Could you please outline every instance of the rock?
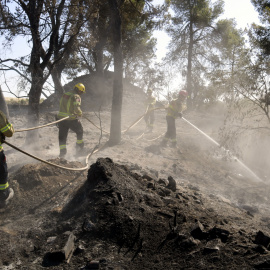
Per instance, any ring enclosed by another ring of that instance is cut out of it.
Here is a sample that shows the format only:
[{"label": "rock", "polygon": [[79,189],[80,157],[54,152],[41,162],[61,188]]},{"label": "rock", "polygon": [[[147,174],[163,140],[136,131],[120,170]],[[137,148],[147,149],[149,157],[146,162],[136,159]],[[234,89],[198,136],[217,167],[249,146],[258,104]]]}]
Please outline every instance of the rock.
[{"label": "rock", "polygon": [[209,254],[214,252],[218,252],[220,250],[221,240],[219,239],[216,239],[208,241],[203,251],[203,254]]},{"label": "rock", "polygon": [[158,182],[158,184],[162,185],[160,186],[166,187],[168,183],[169,182],[165,179],[159,179]]},{"label": "rock", "polygon": [[174,177],[170,176],[168,177],[169,185],[168,183],[167,188],[173,191],[174,193],[176,190],[176,181],[172,178]]},{"label": "rock", "polygon": [[86,268],[83,269],[90,270],[99,269],[99,264],[100,266],[99,261],[89,261],[91,262],[87,263]]},{"label": "rock", "polygon": [[172,193],[171,192],[169,189],[160,187],[158,190],[159,190],[160,194],[165,194],[161,197],[168,196]]},{"label": "rock", "polygon": [[213,239],[220,238],[223,243],[227,242],[228,237],[230,233],[230,232],[224,229],[216,227],[215,227],[208,231],[208,233],[210,238]]},{"label": "rock", "polygon": [[147,185],[147,188],[152,189],[156,188],[155,187],[154,183],[153,182],[149,182]]},{"label": "rock", "polygon": [[89,219],[85,219],[82,226],[82,231],[87,232],[93,231],[95,228],[94,222],[93,224]]},{"label": "rock", "polygon": [[204,231],[204,227],[198,220],[195,225],[193,227],[190,233],[195,239],[199,239],[200,240],[205,239],[207,235]]},{"label": "rock", "polygon": [[258,245],[254,248],[253,249],[253,250],[261,254],[267,254],[268,253],[267,249],[263,246],[262,245]]},{"label": "rock", "polygon": [[260,231],[256,234],[254,242],[256,244],[262,245],[267,248],[268,248],[268,246],[270,242],[270,238],[267,236],[261,231]]},{"label": "rock", "polygon": [[187,237],[183,235],[179,235],[177,239],[176,240],[177,244],[181,247],[185,249],[191,249],[200,245],[201,242],[197,239],[195,239],[192,237]]},{"label": "rock", "polygon": [[254,206],[246,205],[241,205],[240,207],[247,211],[247,213],[250,213],[251,215],[255,215],[254,214],[259,212],[259,211],[258,207]]},{"label": "rock", "polygon": [[64,261],[69,262],[72,256],[75,249],[75,242],[76,238],[72,232],[66,232],[60,236],[53,242],[55,247],[56,247],[54,251],[46,253],[43,259],[42,265],[46,267],[47,266],[55,265],[54,266],[61,264]]},{"label": "rock", "polygon": [[270,269],[270,256],[263,256],[265,257],[261,257],[257,259],[253,265],[254,268],[257,269]]},{"label": "rock", "polygon": [[53,243],[55,241],[56,237],[57,236],[51,236],[53,237],[49,237],[47,240],[47,243]]},{"label": "rock", "polygon": [[153,181],[154,179],[154,177],[149,175],[150,174],[145,174],[141,177],[144,179],[148,180],[149,181]]},{"label": "rock", "polygon": [[141,167],[137,164],[132,164],[131,166],[130,164],[129,170],[132,170],[130,171],[135,170],[141,170]]}]

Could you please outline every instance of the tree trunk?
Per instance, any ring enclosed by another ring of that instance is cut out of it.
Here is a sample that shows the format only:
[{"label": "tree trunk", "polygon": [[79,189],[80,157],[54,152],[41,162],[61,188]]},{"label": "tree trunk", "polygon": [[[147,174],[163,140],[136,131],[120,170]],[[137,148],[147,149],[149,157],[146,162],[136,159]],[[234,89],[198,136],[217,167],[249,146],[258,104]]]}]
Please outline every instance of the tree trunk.
[{"label": "tree trunk", "polygon": [[122,104],[123,84],[122,79],[123,81],[123,60],[121,42],[121,16],[118,8],[117,0],[108,0],[111,10],[111,23],[113,30],[114,60],[114,74],[113,93],[112,104],[110,133],[109,144],[111,146],[118,144],[121,140],[121,118]]},{"label": "tree trunk", "polygon": [[58,70],[57,66],[56,68],[53,69],[51,73],[51,76],[53,80],[55,88],[55,92],[56,96],[60,98],[63,95],[64,91],[61,81],[61,74],[62,72]]},{"label": "tree trunk", "polygon": [[192,63],[193,45],[194,41],[193,40],[193,23],[191,18],[190,25],[190,30],[189,28],[190,33],[189,34],[190,36],[188,50],[188,57],[187,74],[187,90],[189,97],[187,101],[188,108],[192,109],[193,104],[192,97],[193,99],[192,86]]},{"label": "tree trunk", "polygon": [[[32,77],[33,79],[29,94],[28,118],[28,127],[33,127],[38,126],[39,122],[39,104],[43,86],[43,80],[42,75],[43,73],[40,68],[39,70],[34,70],[33,73]],[[27,146],[33,145],[33,143],[38,143],[39,138],[38,134],[38,130],[34,130],[32,131],[28,131],[27,133],[26,140],[25,142]],[[37,144],[34,144],[35,148],[38,149]]]},{"label": "tree trunk", "polygon": [[7,118],[9,118],[9,114],[8,107],[6,103],[6,101],[1,88],[0,86],[0,105],[1,111],[5,114]]},{"label": "tree trunk", "polygon": [[96,68],[97,75],[100,77],[103,77],[104,73],[104,43],[105,42],[101,41],[95,46],[94,52],[94,56]]}]

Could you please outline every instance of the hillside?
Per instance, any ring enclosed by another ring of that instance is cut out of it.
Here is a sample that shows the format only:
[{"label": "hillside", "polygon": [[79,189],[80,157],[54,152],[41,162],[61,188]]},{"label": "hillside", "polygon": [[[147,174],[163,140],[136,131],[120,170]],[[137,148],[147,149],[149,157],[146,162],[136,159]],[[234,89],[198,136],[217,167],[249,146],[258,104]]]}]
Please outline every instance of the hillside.
[{"label": "hillside", "polygon": [[[165,112],[157,109],[154,133],[143,134],[146,125],[142,121],[125,133],[120,144],[113,147],[105,147],[91,155],[89,162],[89,169],[82,172],[60,169],[35,160],[5,145],[4,146],[10,173],[10,182],[15,191],[15,198],[8,208],[0,213],[0,269],[120,269],[136,270],[149,269],[270,269],[269,250],[270,237],[269,200],[269,182],[254,180],[232,156],[218,148],[182,119],[177,120],[177,130],[178,148],[160,148],[159,144],[166,129]],[[17,132],[8,142],[41,158],[64,167],[81,168],[85,166],[85,157],[75,157],[75,135],[70,133],[68,139],[68,152],[67,159],[58,159],[58,130],[56,126],[39,129],[40,140],[30,145],[24,145],[26,132]],[[103,133],[86,119],[82,119],[87,155],[95,148],[99,149],[107,141],[110,122],[110,108],[95,113],[84,104],[85,116],[98,126],[102,124]],[[143,114],[143,96],[137,93],[124,92],[122,125],[124,130]],[[223,122],[223,115],[214,115],[197,112],[189,112],[185,117],[217,141],[219,129]],[[10,111],[10,120],[17,130],[25,128],[27,121],[26,115]],[[51,110],[42,113],[41,124],[52,122],[56,111]]]}]

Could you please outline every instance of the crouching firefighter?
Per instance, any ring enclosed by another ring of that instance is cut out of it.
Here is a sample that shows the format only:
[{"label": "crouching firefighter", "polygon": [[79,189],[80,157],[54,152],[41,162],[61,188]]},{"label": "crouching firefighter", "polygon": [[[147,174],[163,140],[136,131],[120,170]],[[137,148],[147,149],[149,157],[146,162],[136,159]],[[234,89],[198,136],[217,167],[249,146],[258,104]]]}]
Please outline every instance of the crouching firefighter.
[{"label": "crouching firefighter", "polygon": [[14,129],[7,119],[6,115],[1,111],[0,112],[0,135],[1,139],[0,144],[0,208],[4,208],[10,201],[13,197],[14,193],[13,189],[9,187],[8,178],[8,170],[7,166],[6,159],[2,145],[5,141],[5,137],[9,137],[13,136],[14,132]]},{"label": "crouching firefighter", "polygon": [[78,118],[82,116],[82,112],[80,107],[81,105],[81,96],[85,91],[85,86],[81,83],[77,83],[72,91],[64,93],[60,100],[60,108],[57,117],[59,120],[68,116],[70,117],[58,123],[59,133],[59,139],[60,157],[64,157],[67,152],[67,148],[66,143],[69,129],[76,133],[77,138],[76,147],[76,154],[79,155],[84,146],[83,137],[83,128],[81,122]]},{"label": "crouching firefighter", "polygon": [[166,122],[167,120],[167,131],[161,143],[161,146],[166,146],[169,141],[171,143],[171,147],[175,147],[177,146],[176,135],[176,128],[175,121],[177,117],[182,118],[182,112],[187,109],[186,105],[186,101],[188,94],[186,90],[181,90],[178,95],[178,98],[171,101],[166,109],[167,109]]}]

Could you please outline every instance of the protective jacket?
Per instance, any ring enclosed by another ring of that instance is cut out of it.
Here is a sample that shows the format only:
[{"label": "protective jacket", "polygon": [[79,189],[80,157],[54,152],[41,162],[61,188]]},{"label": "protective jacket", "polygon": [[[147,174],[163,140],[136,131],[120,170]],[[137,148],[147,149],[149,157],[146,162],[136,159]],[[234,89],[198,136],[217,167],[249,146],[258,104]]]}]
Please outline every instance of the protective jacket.
[{"label": "protective jacket", "polygon": [[153,109],[155,107],[156,101],[155,97],[151,96],[148,96],[146,100],[146,105],[148,106],[148,110],[151,109]]},{"label": "protective jacket", "polygon": [[168,107],[167,108],[167,116],[173,117],[175,120],[179,115],[179,113],[182,113],[187,108],[186,104],[178,99],[175,99],[170,102]]},{"label": "protective jacket", "polygon": [[[10,124],[6,117],[6,116],[1,110],[0,113],[0,128],[1,136],[11,137],[14,133],[14,129],[12,124]],[[0,151],[4,150],[3,149],[1,142],[1,139],[0,141]]]},{"label": "protective jacket", "polygon": [[270,104],[270,92],[266,94],[264,98],[260,99],[261,101],[265,103],[265,104],[269,106]]},{"label": "protective jacket", "polygon": [[76,116],[81,116],[82,114],[82,112],[80,108],[81,104],[81,100],[80,96],[73,91],[69,91],[71,92],[64,93],[60,101],[60,109],[58,114],[58,118],[60,119],[69,116],[71,117],[66,120],[72,120],[76,119]]}]

